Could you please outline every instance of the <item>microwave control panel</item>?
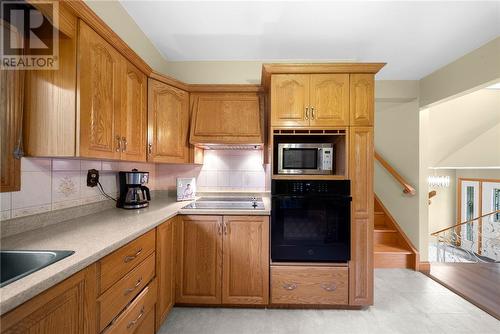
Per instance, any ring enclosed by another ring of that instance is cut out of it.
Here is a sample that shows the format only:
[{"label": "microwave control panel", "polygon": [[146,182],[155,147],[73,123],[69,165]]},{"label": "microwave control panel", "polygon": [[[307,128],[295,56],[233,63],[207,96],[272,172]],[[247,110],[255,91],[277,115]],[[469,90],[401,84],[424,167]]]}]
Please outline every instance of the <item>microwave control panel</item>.
[{"label": "microwave control panel", "polygon": [[333,149],[329,148],[330,149],[323,149],[322,152],[322,170],[332,170],[333,160]]}]

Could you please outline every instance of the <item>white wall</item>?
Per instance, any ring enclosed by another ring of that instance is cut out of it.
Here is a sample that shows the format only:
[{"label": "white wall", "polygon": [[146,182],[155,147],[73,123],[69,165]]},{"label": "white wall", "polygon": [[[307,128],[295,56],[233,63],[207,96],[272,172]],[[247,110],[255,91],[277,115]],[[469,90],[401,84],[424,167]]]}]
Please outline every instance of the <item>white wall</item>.
[{"label": "white wall", "polygon": [[500,156],[500,90],[486,89],[481,89],[472,93],[464,95],[429,108],[429,164],[433,167],[455,167],[474,166],[478,167],[499,166]]},{"label": "white wall", "polygon": [[107,1],[85,0],[85,3],[123,40],[149,65],[155,70],[161,73],[167,73],[167,61],[163,56],[138,26],[118,1]]},{"label": "white wall", "polygon": [[[418,99],[405,103],[395,102],[377,102],[375,116],[375,148],[379,154],[419,192],[419,120]],[[379,164],[375,161],[375,173],[374,188],[377,195],[396,220],[415,246],[419,247],[419,197],[404,194],[402,188],[388,172]]]},{"label": "white wall", "polygon": [[494,81],[500,78],[500,36],[490,42],[425,77],[420,80],[420,107],[427,107],[435,103],[458,96],[477,89],[478,86],[485,86]]}]

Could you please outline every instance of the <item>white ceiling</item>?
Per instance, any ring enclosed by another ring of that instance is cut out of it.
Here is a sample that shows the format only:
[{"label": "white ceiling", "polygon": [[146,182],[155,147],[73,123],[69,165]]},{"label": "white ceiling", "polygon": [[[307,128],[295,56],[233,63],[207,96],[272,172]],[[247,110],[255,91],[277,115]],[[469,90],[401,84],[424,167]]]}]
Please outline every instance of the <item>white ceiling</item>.
[{"label": "white ceiling", "polygon": [[500,1],[441,1],[394,1],[390,2],[360,1],[343,2],[333,1],[218,1],[152,1],[120,0],[124,7],[168,61],[218,61],[327,60],[377,61],[389,63],[376,78],[381,79],[408,80],[419,79],[500,35]]}]

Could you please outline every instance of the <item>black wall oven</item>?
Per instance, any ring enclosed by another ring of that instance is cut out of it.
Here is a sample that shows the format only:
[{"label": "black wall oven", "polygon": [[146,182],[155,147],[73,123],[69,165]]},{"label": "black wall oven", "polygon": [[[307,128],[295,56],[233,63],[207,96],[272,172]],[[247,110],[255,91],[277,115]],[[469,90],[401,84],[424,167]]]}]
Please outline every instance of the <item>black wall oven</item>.
[{"label": "black wall oven", "polygon": [[271,243],[271,257],[274,262],[347,262],[350,258],[350,213],[351,201],[349,180],[319,181],[272,180]]}]

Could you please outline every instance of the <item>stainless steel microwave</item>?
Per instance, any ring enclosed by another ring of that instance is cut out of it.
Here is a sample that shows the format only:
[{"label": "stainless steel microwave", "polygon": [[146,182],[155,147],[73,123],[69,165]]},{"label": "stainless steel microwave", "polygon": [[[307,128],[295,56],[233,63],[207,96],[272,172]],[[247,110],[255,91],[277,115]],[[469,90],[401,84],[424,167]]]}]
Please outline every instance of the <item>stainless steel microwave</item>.
[{"label": "stainless steel microwave", "polygon": [[333,144],[311,143],[282,143],[278,145],[278,174],[296,174],[300,175],[315,174],[332,174],[333,158]]}]

